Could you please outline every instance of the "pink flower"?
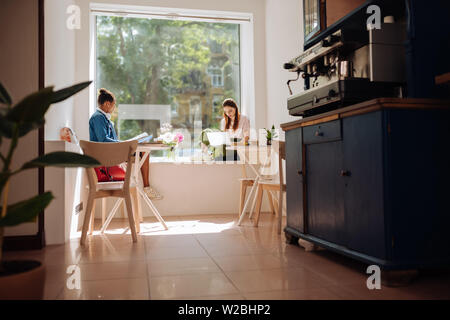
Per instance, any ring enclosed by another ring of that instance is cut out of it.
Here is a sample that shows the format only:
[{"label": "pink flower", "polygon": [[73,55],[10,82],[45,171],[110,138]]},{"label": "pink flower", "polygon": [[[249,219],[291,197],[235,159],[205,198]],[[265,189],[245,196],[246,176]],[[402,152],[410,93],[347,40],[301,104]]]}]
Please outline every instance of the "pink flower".
[{"label": "pink flower", "polygon": [[179,133],[176,133],[175,137],[175,141],[178,141],[176,142],[181,143],[184,139],[184,138],[183,134]]}]

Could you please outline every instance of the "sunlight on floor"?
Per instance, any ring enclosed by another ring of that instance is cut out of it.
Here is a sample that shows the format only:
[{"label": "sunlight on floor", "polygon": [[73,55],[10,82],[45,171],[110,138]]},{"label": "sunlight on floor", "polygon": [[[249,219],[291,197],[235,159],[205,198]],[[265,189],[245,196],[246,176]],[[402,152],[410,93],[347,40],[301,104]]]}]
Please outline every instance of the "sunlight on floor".
[{"label": "sunlight on floor", "polygon": [[[202,221],[198,219],[189,220],[184,217],[184,219],[180,221],[165,221],[168,229],[166,231],[158,221],[153,222],[145,221],[141,223],[141,231],[139,234],[143,236],[162,235],[172,235],[195,234],[215,233],[219,233],[236,227],[235,221],[227,222],[222,223]],[[111,223],[109,227],[105,232],[104,235],[117,234],[130,234],[130,230],[127,221],[123,222]],[[74,238],[81,238],[81,231],[74,233]],[[95,230],[92,235],[101,235],[100,230]]]}]

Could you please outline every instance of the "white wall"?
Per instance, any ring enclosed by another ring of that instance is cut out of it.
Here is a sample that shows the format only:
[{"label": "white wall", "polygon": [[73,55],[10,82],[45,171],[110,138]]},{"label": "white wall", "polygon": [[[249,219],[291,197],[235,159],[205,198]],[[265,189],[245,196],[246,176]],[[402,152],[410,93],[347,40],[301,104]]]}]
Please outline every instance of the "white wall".
[{"label": "white wall", "polygon": [[[151,163],[150,168],[150,182],[164,197],[160,200],[154,200],[155,205],[163,216],[174,216],[208,214],[236,214],[236,218],[239,210],[239,180],[242,176],[242,169],[240,164],[184,164],[162,163]],[[154,217],[147,205],[142,201],[143,216],[148,217]],[[101,218],[101,201],[97,201],[96,217]],[[265,195],[262,210],[264,212],[269,211],[269,206]],[[107,205],[107,210],[111,210],[116,199],[111,199]],[[117,213],[116,217],[126,217],[121,213]],[[247,195],[249,194],[251,188],[248,188]],[[251,176],[249,169],[247,174]],[[250,211],[250,204],[247,210]]]},{"label": "white wall", "polygon": [[[296,73],[289,72],[283,69],[283,64],[289,61],[300,54],[303,50],[303,17],[302,0],[266,0],[266,43],[267,95],[267,126],[274,124],[276,128],[282,123],[300,119],[289,115],[287,108],[287,99],[289,96],[289,91],[286,84],[288,80],[296,78]],[[292,94],[296,94],[303,90],[303,79],[301,78],[296,82],[291,82]]]},{"label": "white wall", "polygon": [[[55,86],[55,90],[75,84],[75,32],[66,28],[66,22],[67,16],[66,11],[67,7],[73,4],[73,0],[46,0],[45,3],[45,79],[45,86]],[[74,111],[75,113],[74,99],[71,98],[57,104],[51,106],[46,115],[45,140],[54,140],[59,139],[59,128],[63,126],[74,126]]]}]

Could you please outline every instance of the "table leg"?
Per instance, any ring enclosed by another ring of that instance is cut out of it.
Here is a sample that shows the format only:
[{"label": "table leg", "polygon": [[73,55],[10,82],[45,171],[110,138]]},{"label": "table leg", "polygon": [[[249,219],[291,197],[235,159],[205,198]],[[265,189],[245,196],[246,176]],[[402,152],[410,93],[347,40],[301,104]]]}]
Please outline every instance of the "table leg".
[{"label": "table leg", "polygon": [[138,187],[132,187],[131,189],[130,187],[131,202],[133,213],[134,218],[136,226],[136,232],[139,233],[140,233],[140,225],[139,214],[137,208],[137,197],[138,197],[136,189]]},{"label": "table leg", "polygon": [[157,209],[152,202],[144,192],[141,188],[137,188],[138,191],[144,200],[150,208],[155,216],[163,226],[165,230],[168,230],[168,228],[163,219],[159,213]]},{"label": "table leg", "polygon": [[254,183],[251,189],[247,199],[246,200],[244,207],[242,211],[237,225],[240,226],[245,215],[246,210],[249,202],[254,192],[256,187],[258,184],[259,177],[257,176],[255,179]]},{"label": "table leg", "polygon": [[253,215],[257,201],[257,197],[256,192],[255,190],[255,195],[253,199],[252,205],[249,215],[249,219],[251,219]]}]

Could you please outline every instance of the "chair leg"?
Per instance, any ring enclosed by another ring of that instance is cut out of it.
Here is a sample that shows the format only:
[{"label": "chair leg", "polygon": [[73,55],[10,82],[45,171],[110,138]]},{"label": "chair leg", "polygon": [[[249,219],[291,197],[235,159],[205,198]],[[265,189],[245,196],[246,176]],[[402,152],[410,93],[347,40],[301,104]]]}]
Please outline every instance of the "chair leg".
[{"label": "chair leg", "polygon": [[82,232],[80,241],[80,245],[84,246],[91,218],[92,211],[94,202],[96,200],[92,197],[94,196],[89,195],[88,199],[82,228]]},{"label": "chair leg", "polygon": [[272,195],[270,191],[267,191],[267,194],[271,210],[272,214],[275,214],[274,203],[273,204],[273,199]]},{"label": "chair leg", "polygon": [[281,191],[279,191],[278,209],[278,234],[281,234],[282,225],[282,221],[283,205],[283,192]]},{"label": "chair leg", "polygon": [[130,192],[132,201],[132,208],[136,225],[136,229],[137,233],[140,233],[140,219],[138,210],[137,199],[137,192],[136,187],[132,187],[134,188],[130,188]]},{"label": "chair leg", "polygon": [[91,217],[89,225],[89,235],[92,235],[94,230],[94,222],[96,207],[96,201],[94,198],[93,202],[93,206],[92,210]]},{"label": "chair leg", "polygon": [[247,186],[246,182],[242,181],[240,181],[240,200],[239,213],[239,217],[242,213],[242,211],[244,207],[245,202],[245,198]]},{"label": "chair leg", "polygon": [[125,196],[125,200],[129,222],[129,226],[131,231],[133,242],[137,242],[136,226],[135,222],[134,215],[132,208],[132,203],[130,193],[127,193]]},{"label": "chair leg", "polygon": [[102,226],[104,225],[106,217],[106,198],[102,198]]},{"label": "chair leg", "polygon": [[256,215],[254,223],[254,226],[257,227],[259,222],[261,207],[263,195],[263,187],[260,185],[258,185],[258,188],[256,198],[256,205],[255,209]]}]

